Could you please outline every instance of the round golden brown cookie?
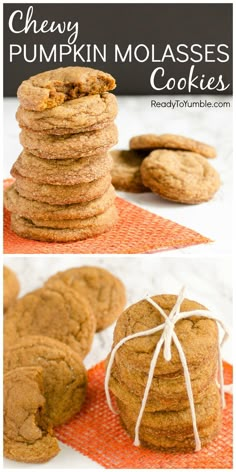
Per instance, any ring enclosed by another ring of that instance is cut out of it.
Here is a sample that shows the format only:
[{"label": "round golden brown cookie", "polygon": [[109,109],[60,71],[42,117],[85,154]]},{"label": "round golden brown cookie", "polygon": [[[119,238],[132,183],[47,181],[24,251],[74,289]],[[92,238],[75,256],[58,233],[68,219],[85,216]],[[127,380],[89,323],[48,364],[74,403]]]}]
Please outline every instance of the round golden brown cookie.
[{"label": "round golden brown cookie", "polygon": [[84,67],[71,67],[60,68],[43,72],[31,77],[27,80],[23,81],[19,87],[17,93],[18,98],[22,106],[28,110],[42,111],[48,108],[54,108],[68,100],[76,99],[82,95],[95,94],[100,94],[112,90],[116,87],[115,79],[109,74],[92,68]]},{"label": "round golden brown cookie", "polygon": [[88,202],[75,204],[61,205],[51,205],[47,203],[31,200],[21,196],[17,191],[14,183],[4,191],[4,205],[9,211],[27,219],[31,220],[35,218],[45,221],[53,220],[70,220],[90,218],[96,215],[98,215],[104,212],[114,204],[115,198],[115,192],[113,187],[111,184],[107,191],[102,196]]},{"label": "round golden brown cookie", "polygon": [[126,291],[122,281],[108,271],[99,267],[87,266],[83,266],[78,268],[73,268],[57,274],[53,276],[46,282],[46,286],[51,286],[56,280],[62,280],[68,286],[73,288],[79,296],[85,297],[89,302],[95,314],[97,322],[97,332],[112,324],[118,317],[124,308],[126,301]]},{"label": "round golden brown cookie", "polygon": [[16,234],[24,238],[50,242],[70,242],[82,240],[94,237],[107,232],[111,230],[118,220],[118,213],[115,205],[113,205],[103,213],[89,219],[89,224],[85,224],[86,220],[59,220],[57,225],[54,219],[53,224],[60,226],[66,226],[63,228],[54,228],[46,226],[36,226],[31,220],[20,217],[12,213],[11,216],[11,228]]},{"label": "round golden brown cookie", "polygon": [[23,129],[20,134],[20,142],[24,148],[33,154],[38,157],[49,159],[78,159],[84,157],[101,155],[106,153],[111,147],[117,143],[118,139],[118,133],[116,125],[113,124],[96,131],[59,136],[49,135],[39,132],[34,132],[30,130]]},{"label": "round golden brown cookie", "polygon": [[86,229],[91,227],[94,229],[103,225],[109,223],[110,219],[115,212],[116,214],[116,208],[114,204],[103,213],[89,218],[84,219],[56,220],[58,219],[47,220],[47,221],[39,219],[36,217],[31,220],[32,224],[38,227],[44,227],[56,229],[76,229],[81,230]]},{"label": "round golden brown cookie", "polygon": [[52,429],[45,415],[45,400],[43,391],[42,376],[42,369],[39,367],[22,367],[12,370],[4,375],[4,456],[12,460],[29,463],[42,463],[48,461],[59,453],[59,449],[56,438],[52,434]]},{"label": "round golden brown cookie", "polygon": [[3,268],[3,296],[4,312],[14,303],[19,293],[20,289],[20,285],[18,279],[16,275],[9,267],[5,266]]},{"label": "round golden brown cookie", "polygon": [[147,152],[128,150],[114,150],[110,152],[113,159],[112,176],[112,183],[117,190],[126,191],[135,193],[151,191],[143,184],[140,171],[140,167],[143,160],[147,155]]},{"label": "round golden brown cookie", "polygon": [[[175,325],[175,332],[178,337],[184,351],[189,369],[196,367],[207,359],[213,357],[218,345],[218,331],[216,322],[203,316],[196,317],[191,315],[189,318],[178,321]],[[159,311],[155,308],[146,300],[141,300],[124,311],[118,319],[114,333],[114,340],[113,347],[122,339],[129,335],[156,327],[163,323],[163,318]],[[149,336],[141,336],[127,342],[119,348],[116,354],[116,363],[120,361],[128,365],[133,369],[139,369],[145,374],[149,372],[150,364],[156,345],[162,334],[162,330]],[[183,369],[176,346],[172,344],[171,349],[172,356],[170,361],[166,362],[162,354],[163,348],[161,350],[155,370],[155,376],[162,375],[182,375]],[[165,312],[168,316],[178,298],[174,295],[158,295],[151,297]],[[180,312],[186,312],[194,310],[207,310],[204,306],[192,300],[184,299],[180,308]]]},{"label": "round golden brown cookie", "polygon": [[130,149],[135,149],[140,150],[142,149],[149,150],[149,152],[154,149],[163,148],[191,151],[200,154],[205,157],[210,158],[216,157],[216,151],[214,147],[187,137],[171,134],[164,134],[160,135],[152,134],[144,134],[131,138],[130,143]]},{"label": "round golden brown cookie", "polygon": [[24,336],[31,335],[49,336],[63,342],[69,346],[83,357],[90,351],[96,327],[95,317],[87,300],[82,297],[77,295],[74,290],[67,286],[61,281],[54,284],[53,288],[45,287],[34,291],[17,300],[13,308],[10,308],[4,318],[4,335],[5,347],[7,348],[15,344]]},{"label": "round golden brown cookie", "polygon": [[144,184],[150,188],[155,193],[166,199],[177,202],[189,204],[195,204],[208,201],[212,198],[220,186],[220,178],[218,172],[211,166],[207,160],[200,155],[192,152],[163,150],[156,150],[151,153],[143,162],[141,166],[141,173]]},{"label": "round golden brown cookie", "polygon": [[73,203],[79,203],[88,202],[102,196],[107,191],[111,184],[111,176],[109,172],[104,176],[91,182],[87,182],[74,185],[62,185],[40,184],[20,175],[15,169],[11,174],[16,178],[15,185],[16,189],[20,195],[26,198],[51,204],[52,205],[56,204],[63,205]]},{"label": "round golden brown cookie", "polygon": [[117,104],[116,97],[112,94],[107,93],[100,95],[88,95],[74,100],[68,101],[60,106],[42,111],[30,111],[26,110],[21,106],[17,109],[16,118],[20,127],[35,131],[39,131],[47,134],[58,135],[78,133],[86,131],[91,131],[99,127],[104,127],[106,123],[111,123],[115,118],[117,114]]},{"label": "round golden brown cookie", "polygon": [[41,366],[44,390],[44,395],[46,400],[45,411],[46,416],[50,419],[51,424],[55,426],[69,421],[75,414],[79,412],[85,398],[87,381],[87,374],[80,356],[67,345],[54,339],[44,336],[25,336],[17,343],[5,351],[4,356],[4,371],[7,372],[19,367],[26,367]]},{"label": "round golden brown cookie", "polygon": [[90,182],[102,177],[111,171],[113,162],[110,154],[106,153],[100,156],[95,156],[85,157],[77,160],[71,159],[58,159],[52,160],[39,158],[26,151],[23,151],[14,164],[11,171],[12,175],[16,172],[25,177],[37,183],[60,185],[74,185],[76,184]]}]

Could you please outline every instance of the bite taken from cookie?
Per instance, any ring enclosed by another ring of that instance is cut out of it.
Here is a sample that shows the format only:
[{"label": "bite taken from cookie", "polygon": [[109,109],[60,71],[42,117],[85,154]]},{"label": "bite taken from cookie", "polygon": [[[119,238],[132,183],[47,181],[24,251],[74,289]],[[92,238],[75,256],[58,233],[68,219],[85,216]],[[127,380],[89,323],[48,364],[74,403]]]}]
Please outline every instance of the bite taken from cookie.
[{"label": "bite taken from cookie", "polygon": [[42,367],[21,367],[12,370],[4,375],[4,456],[12,460],[29,463],[42,463],[47,461],[57,455],[60,450],[58,444],[57,440],[53,435],[51,425],[45,414],[45,401],[42,377]]}]

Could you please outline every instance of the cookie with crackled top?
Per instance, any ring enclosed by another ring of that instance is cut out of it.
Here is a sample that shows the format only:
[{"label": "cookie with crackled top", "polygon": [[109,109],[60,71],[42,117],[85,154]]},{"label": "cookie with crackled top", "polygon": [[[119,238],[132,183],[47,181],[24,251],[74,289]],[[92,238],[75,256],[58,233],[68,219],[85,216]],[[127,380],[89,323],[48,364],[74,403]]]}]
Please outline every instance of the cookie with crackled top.
[{"label": "cookie with crackled top", "polygon": [[[218,331],[216,322],[203,316],[190,316],[189,318],[178,321],[175,326],[175,331],[180,341],[190,369],[195,368],[200,364],[203,365],[205,359],[213,358],[217,348],[218,342]],[[144,299],[126,309],[118,319],[115,329],[113,347],[122,339],[128,335],[156,327],[163,323],[163,316],[148,301]],[[148,336],[141,336],[127,342],[120,347],[116,354],[116,361],[126,363],[133,369],[141,369],[144,374],[148,373],[152,356],[157,343],[161,337],[162,331],[156,333]],[[178,352],[173,342],[171,348],[172,356],[171,360],[167,362],[163,356],[162,349],[155,369],[155,376],[162,375],[182,376],[183,369]],[[158,295],[151,297],[165,312],[168,316],[178,298],[174,295]],[[196,310],[208,310],[198,302],[184,298],[180,308],[180,312]]]},{"label": "cookie with crackled top", "polygon": [[75,99],[83,95],[94,94],[101,94],[113,90],[116,86],[115,79],[108,73],[91,68],[74,66],[69,66],[43,72],[31,77],[23,82],[19,87],[17,93],[18,98],[23,108],[29,110],[40,111],[56,107],[69,100]]},{"label": "cookie with crackled top", "polygon": [[94,313],[86,299],[76,294],[74,290],[67,286],[61,281],[56,281],[52,287],[45,287],[34,291],[17,300],[13,308],[9,309],[4,318],[4,333],[5,349],[17,343],[23,337],[29,335],[49,336],[68,345],[72,349],[79,353],[82,358],[90,351],[96,326]]},{"label": "cookie with crackled top", "polygon": [[156,149],[163,148],[179,150],[191,151],[199,154],[203,156],[208,158],[212,158],[216,157],[216,149],[212,146],[190,138],[182,136],[171,134],[164,134],[160,135],[152,134],[145,134],[132,137],[129,144],[130,149],[135,149],[140,150],[144,149],[150,151]]},{"label": "cookie with crackled top", "polygon": [[181,203],[190,204],[196,204],[209,201],[216,193],[220,186],[220,177],[218,173],[209,163],[206,159],[199,154],[186,151],[155,150],[145,159],[141,165],[141,174],[144,184],[150,188],[155,193],[165,199]]},{"label": "cookie with crackled top", "polygon": [[46,416],[50,419],[51,424],[55,426],[69,421],[75,414],[79,412],[85,398],[87,382],[87,374],[80,356],[67,345],[55,339],[45,336],[25,336],[4,352],[4,371],[8,372],[20,367],[35,367],[40,366],[42,369],[42,377],[44,389],[44,395],[46,400],[45,411]]},{"label": "cookie with crackled top", "polygon": [[55,282],[53,281],[61,280],[68,286],[73,288],[79,296],[85,297],[89,302],[96,317],[97,327],[96,326],[97,332],[112,324],[119,316],[123,311],[126,301],[126,292],[125,287],[122,281],[111,273],[103,268],[91,266],[81,266],[83,267],[73,268],[59,273],[53,276],[47,281],[46,286],[50,286]]}]

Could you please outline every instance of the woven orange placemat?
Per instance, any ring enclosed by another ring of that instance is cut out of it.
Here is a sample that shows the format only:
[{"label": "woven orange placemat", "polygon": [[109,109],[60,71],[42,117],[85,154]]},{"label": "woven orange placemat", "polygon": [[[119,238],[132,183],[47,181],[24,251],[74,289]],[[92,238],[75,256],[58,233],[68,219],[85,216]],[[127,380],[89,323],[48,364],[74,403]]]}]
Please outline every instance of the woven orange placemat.
[{"label": "woven orange placemat", "polygon": [[[56,429],[56,435],[58,439],[106,468],[155,469],[163,468],[180,469],[184,468],[203,469],[232,469],[232,395],[226,394],[227,407],[224,411],[222,429],[217,439],[197,453],[177,454],[170,454],[153,451],[142,447],[134,447],[132,440],[121,427],[118,416],[113,414],[107,406],[104,389],[104,380],[105,372],[104,361],[88,371],[88,390],[85,403],[80,413],[69,423]],[[224,362],[225,384],[232,383],[232,366]]]},{"label": "woven orange placemat", "polygon": [[[116,202],[119,213],[119,223],[109,232],[96,237],[81,241],[70,243],[48,243],[30,240],[19,237],[10,230],[10,216],[9,212],[5,210],[4,215],[4,253],[11,254],[60,254],[64,253],[83,254],[133,254],[181,248],[194,245],[211,242],[209,239],[190,229],[180,225],[172,221],[165,219],[117,197]],[[9,179],[4,183],[5,187],[13,181]]]}]

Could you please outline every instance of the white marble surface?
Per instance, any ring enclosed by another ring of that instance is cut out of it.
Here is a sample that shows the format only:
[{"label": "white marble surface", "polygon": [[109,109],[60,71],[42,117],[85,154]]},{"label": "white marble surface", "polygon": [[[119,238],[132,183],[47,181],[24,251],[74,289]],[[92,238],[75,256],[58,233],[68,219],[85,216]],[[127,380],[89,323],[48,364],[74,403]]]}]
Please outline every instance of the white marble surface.
[{"label": "white marble surface", "polygon": [[[81,265],[96,265],[107,269],[122,279],[127,289],[127,306],[143,298],[147,293],[151,295],[162,293],[178,293],[182,285],[186,285],[188,297],[197,300],[215,312],[227,325],[232,333],[232,292],[231,269],[231,257],[212,258],[184,256],[178,257],[160,257],[156,255],[149,256],[69,256],[4,256],[4,263],[16,271],[21,283],[21,295],[41,286],[48,277],[58,271]],[[61,444],[62,451],[58,456],[45,465],[27,465],[5,460],[3,465],[7,468],[23,468],[28,469],[49,468],[99,468],[100,466],[68,447]],[[86,367],[89,368],[107,356],[111,346],[114,325],[95,336],[94,342],[90,353],[85,360]],[[230,338],[223,350],[223,357],[232,363],[232,339]]]},{"label": "white marble surface", "polygon": [[[131,136],[144,133],[171,133],[185,135],[213,145],[217,148],[218,155],[216,159],[211,160],[211,164],[220,172],[222,183],[220,190],[210,202],[192,206],[177,204],[163,200],[153,194],[131,194],[119,192],[121,196],[138,205],[157,214],[191,228],[215,241],[214,243],[176,250],[172,253],[191,254],[222,254],[231,252],[232,178],[232,108],[181,108],[175,109],[165,108],[150,108],[151,99],[156,97],[146,96],[142,97],[118,97],[119,111],[117,122],[119,133],[119,144],[115,147],[128,148],[128,143]],[[16,159],[21,150],[18,137],[19,130],[15,117],[15,113],[17,106],[17,99],[4,99],[4,178],[9,177],[11,166]],[[213,103],[217,98],[218,102],[230,101],[229,97],[224,98],[200,96],[189,98],[189,102],[207,99]],[[171,97],[157,97],[161,101],[169,101]]]}]

